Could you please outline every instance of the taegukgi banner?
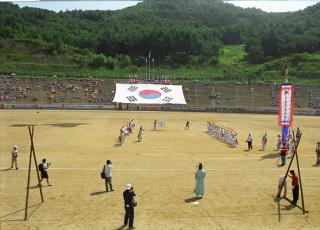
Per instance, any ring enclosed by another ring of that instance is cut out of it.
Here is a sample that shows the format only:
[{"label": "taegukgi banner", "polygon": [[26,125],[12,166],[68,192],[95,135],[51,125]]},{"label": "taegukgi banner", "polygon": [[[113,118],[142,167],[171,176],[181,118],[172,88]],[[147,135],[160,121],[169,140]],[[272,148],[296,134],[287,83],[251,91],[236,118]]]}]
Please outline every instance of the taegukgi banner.
[{"label": "taegukgi banner", "polygon": [[145,104],[186,104],[185,98],[183,92],[181,85],[172,85],[150,84],[116,84],[116,93],[113,102],[122,103]]}]

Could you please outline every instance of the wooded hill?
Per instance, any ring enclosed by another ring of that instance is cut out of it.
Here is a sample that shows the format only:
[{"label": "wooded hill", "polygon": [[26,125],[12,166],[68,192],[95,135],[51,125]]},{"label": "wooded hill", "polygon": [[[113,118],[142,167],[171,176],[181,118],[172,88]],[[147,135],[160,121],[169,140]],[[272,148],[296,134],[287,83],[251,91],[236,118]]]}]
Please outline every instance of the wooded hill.
[{"label": "wooded hill", "polygon": [[[22,41],[37,47],[35,54],[42,53],[55,56],[68,53],[69,61],[83,67],[88,66],[98,67],[103,66],[110,69],[117,67],[124,68],[130,66],[143,67],[150,50],[157,60],[157,64],[168,67],[197,66],[217,66],[224,45],[232,45],[245,44],[244,48],[246,52],[245,59],[248,63],[256,64],[266,62],[297,53],[320,53],[320,3],[301,11],[293,13],[268,13],[255,9],[245,9],[217,0],[145,0],[135,6],[116,11],[73,11],[56,13],[51,11],[32,8],[21,8],[11,3],[0,3],[0,48],[8,48],[9,41]],[[1,58],[5,61],[10,61],[7,55],[2,55]]]}]

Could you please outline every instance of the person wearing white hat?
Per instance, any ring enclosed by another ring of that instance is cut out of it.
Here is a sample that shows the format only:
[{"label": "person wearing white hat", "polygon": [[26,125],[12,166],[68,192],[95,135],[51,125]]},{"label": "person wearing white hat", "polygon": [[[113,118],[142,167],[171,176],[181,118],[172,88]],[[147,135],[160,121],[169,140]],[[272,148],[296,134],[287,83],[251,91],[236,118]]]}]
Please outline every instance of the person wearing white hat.
[{"label": "person wearing white hat", "polygon": [[11,153],[11,168],[13,168],[14,163],[17,171],[18,168],[17,158],[18,156],[18,148],[15,144],[13,147],[13,149]]},{"label": "person wearing white hat", "polygon": [[134,200],[135,193],[131,184],[127,184],[126,187],[125,191],[123,193],[124,202],[125,208],[124,225],[122,226],[126,226],[128,223],[129,220],[129,229],[135,229],[134,225],[133,227],[134,217],[134,208],[136,205],[135,201]]}]

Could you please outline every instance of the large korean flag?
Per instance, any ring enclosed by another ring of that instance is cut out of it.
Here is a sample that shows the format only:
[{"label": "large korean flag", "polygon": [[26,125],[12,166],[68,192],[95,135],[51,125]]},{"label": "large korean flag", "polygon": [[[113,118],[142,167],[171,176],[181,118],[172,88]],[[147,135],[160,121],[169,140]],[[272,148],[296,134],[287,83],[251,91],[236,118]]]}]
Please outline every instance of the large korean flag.
[{"label": "large korean flag", "polygon": [[148,84],[116,84],[116,93],[113,102],[122,103],[146,104],[186,104],[186,103],[181,85],[170,85]]}]

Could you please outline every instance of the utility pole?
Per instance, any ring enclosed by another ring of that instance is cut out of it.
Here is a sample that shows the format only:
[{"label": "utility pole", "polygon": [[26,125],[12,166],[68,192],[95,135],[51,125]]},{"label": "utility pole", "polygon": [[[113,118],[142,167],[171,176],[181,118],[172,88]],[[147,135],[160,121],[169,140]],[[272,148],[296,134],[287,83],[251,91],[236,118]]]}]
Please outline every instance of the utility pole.
[{"label": "utility pole", "polygon": [[146,66],[146,76],[145,74],[146,78],[145,76],[146,79],[148,74],[147,69],[147,61],[148,63],[147,59],[148,60],[146,56],[145,60]]},{"label": "utility pole", "polygon": [[154,57],[152,58],[153,66],[153,81],[154,79]]}]

